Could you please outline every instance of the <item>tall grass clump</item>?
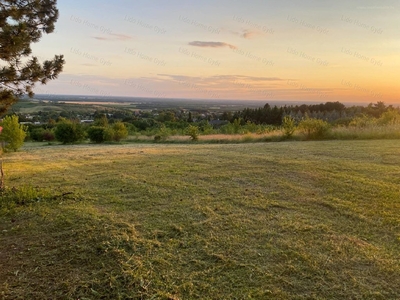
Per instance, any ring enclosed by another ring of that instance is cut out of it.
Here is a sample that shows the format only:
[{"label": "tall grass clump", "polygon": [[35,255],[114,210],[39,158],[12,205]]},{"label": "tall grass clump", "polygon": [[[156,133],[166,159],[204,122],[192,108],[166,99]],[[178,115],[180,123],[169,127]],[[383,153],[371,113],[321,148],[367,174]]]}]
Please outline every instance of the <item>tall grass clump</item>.
[{"label": "tall grass clump", "polygon": [[19,186],[17,189],[16,187],[10,188],[5,188],[0,191],[0,209],[11,209],[18,206],[22,206],[43,201],[47,201],[56,198],[49,190],[45,189],[41,189],[28,185],[24,186]]}]

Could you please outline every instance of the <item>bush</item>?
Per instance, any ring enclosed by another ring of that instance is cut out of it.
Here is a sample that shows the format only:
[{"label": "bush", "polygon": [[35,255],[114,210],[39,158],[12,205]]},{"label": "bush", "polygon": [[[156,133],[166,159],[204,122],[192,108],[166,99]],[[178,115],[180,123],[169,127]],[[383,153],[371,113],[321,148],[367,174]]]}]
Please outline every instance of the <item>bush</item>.
[{"label": "bush", "polygon": [[89,128],[87,132],[90,140],[91,141],[97,143],[103,143],[105,140],[105,136],[104,134],[106,129],[105,127],[97,126],[92,126],[90,127]]},{"label": "bush", "polygon": [[381,125],[396,125],[400,124],[400,115],[399,111],[392,109],[383,113],[379,119],[377,121],[378,124]]},{"label": "bush", "polygon": [[64,144],[77,142],[83,140],[85,136],[81,124],[67,120],[63,120],[57,124],[55,131],[55,135],[56,139]]},{"label": "bush", "polygon": [[307,139],[321,139],[327,136],[328,133],[330,128],[329,124],[325,121],[318,119],[309,118],[302,120],[299,124],[298,129],[305,135]]},{"label": "bush", "polygon": [[124,123],[120,122],[117,122],[113,124],[112,128],[114,132],[113,136],[113,140],[118,142],[124,139],[128,136],[128,131]]},{"label": "bush", "polygon": [[350,121],[349,126],[360,128],[363,128],[375,125],[376,123],[376,119],[373,118],[366,115],[362,115],[354,118]]},{"label": "bush", "polygon": [[162,124],[159,129],[155,136],[154,135],[154,139],[156,142],[165,141],[171,134],[170,130],[163,124]]},{"label": "bush", "polygon": [[47,141],[53,141],[55,138],[54,134],[51,130],[45,129],[41,128],[35,128],[31,130],[30,134],[30,138],[34,141],[38,142]]},{"label": "bush", "polygon": [[53,132],[50,130],[45,130],[42,135],[42,140],[49,142],[53,141],[55,140],[55,136]]},{"label": "bush", "polygon": [[40,127],[41,128],[32,128],[29,135],[32,140],[34,141],[39,142],[43,141],[43,137],[44,129]]},{"label": "bush", "polygon": [[286,138],[290,138],[293,134],[296,128],[295,119],[288,115],[284,117],[282,121],[282,126],[285,139]]},{"label": "bush", "polygon": [[2,130],[0,135],[0,139],[2,142],[3,150],[8,151],[13,150],[14,152],[18,150],[23,145],[26,135],[26,127],[18,123],[18,116],[14,115],[12,116],[6,116],[3,121],[1,125],[2,125]]},{"label": "bush", "polygon": [[186,130],[186,134],[189,135],[192,141],[197,141],[199,137],[199,129],[198,127],[193,125],[189,125],[189,126]]}]

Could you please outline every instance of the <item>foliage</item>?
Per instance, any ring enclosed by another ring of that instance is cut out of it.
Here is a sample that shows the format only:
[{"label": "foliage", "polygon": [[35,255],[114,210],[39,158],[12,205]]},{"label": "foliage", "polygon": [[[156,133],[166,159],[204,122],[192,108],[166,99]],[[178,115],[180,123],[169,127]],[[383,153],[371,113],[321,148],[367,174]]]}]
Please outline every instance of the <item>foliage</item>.
[{"label": "foliage", "polygon": [[88,136],[90,140],[91,141],[97,143],[101,143],[105,141],[105,132],[106,128],[101,126],[91,126],[87,131]]},{"label": "foliage", "polygon": [[55,140],[55,136],[53,132],[51,130],[42,128],[43,127],[35,127],[30,131],[29,136],[33,141],[41,142],[43,141],[47,141],[49,142]]},{"label": "foliage", "polygon": [[95,120],[95,121],[94,125],[96,126],[105,128],[108,127],[109,124],[108,119],[106,114],[100,114]]},{"label": "foliage", "polygon": [[64,144],[77,142],[83,140],[85,136],[84,130],[83,129],[80,123],[71,121],[69,120],[63,120],[58,123],[57,124],[55,130],[55,135],[56,139]]},{"label": "foliage", "polygon": [[296,129],[295,119],[288,115],[284,117],[282,121],[282,125],[284,136],[284,137],[289,138],[292,136]]},{"label": "foliage", "polygon": [[46,60],[42,65],[36,56],[31,56],[31,43],[37,43],[41,38],[43,33],[48,34],[54,32],[54,24],[57,20],[58,16],[58,11],[56,8],[56,0],[39,0],[35,1],[23,0],[18,1],[14,0],[2,0],[0,6],[0,46],[1,44],[0,58],[3,62],[3,66],[0,69],[0,114],[5,112],[19,97],[25,94],[33,97],[33,88],[37,82],[45,84],[50,80],[57,78],[58,74],[62,71],[64,63],[64,59],[62,55],[56,55],[53,60]]},{"label": "foliage", "polygon": [[330,127],[329,124],[325,121],[319,119],[307,118],[301,121],[298,126],[298,129],[305,135],[307,139],[321,139],[325,137],[329,131]]},{"label": "foliage", "polygon": [[170,134],[170,132],[167,127],[163,124],[162,123],[158,131],[154,137],[154,140],[158,142],[163,141],[165,141],[168,137]]},{"label": "foliage", "polygon": [[186,130],[186,134],[189,135],[192,141],[197,141],[199,137],[199,128],[197,126],[193,125],[189,125],[187,129]]},{"label": "foliage", "polygon": [[400,124],[400,114],[398,110],[390,109],[383,113],[382,113],[380,117],[377,121],[378,125],[395,125]]},{"label": "foliage", "polygon": [[36,188],[30,185],[23,185],[16,188],[7,188],[1,191],[0,192],[0,208],[10,209],[16,206],[29,205],[27,204],[35,203],[53,198],[53,196],[48,190]]},{"label": "foliage", "polygon": [[117,122],[112,125],[112,129],[113,133],[112,136],[112,140],[116,141],[117,142],[121,141],[121,140],[126,138],[128,135],[128,131],[124,123],[122,122]]},{"label": "foliage", "polygon": [[53,131],[47,129],[45,130],[44,131],[42,137],[44,141],[50,142],[55,140],[55,136],[53,132]]},{"label": "foliage", "polygon": [[364,128],[376,124],[376,119],[374,119],[364,114],[361,115],[356,117],[355,117],[350,121],[349,126],[354,127],[360,128]]},{"label": "foliage", "polygon": [[215,132],[212,125],[206,120],[203,120],[199,122],[198,121],[197,125],[199,129],[200,132],[205,135],[214,133]]},{"label": "foliage", "polygon": [[35,127],[37,128],[32,128],[29,133],[29,137],[34,141],[41,142],[43,141],[43,138],[44,128],[40,127]]},{"label": "foliage", "polygon": [[[233,114],[229,120],[229,121],[234,123],[235,119],[240,119],[240,123],[244,123],[249,122],[256,124],[261,124],[280,125],[282,117],[284,110],[282,107],[278,108],[277,106],[271,107],[268,103],[264,105],[264,107],[255,109],[247,108],[242,111],[237,112]],[[223,116],[223,119],[227,119],[228,114]]]},{"label": "foliage", "polygon": [[26,134],[26,127],[18,123],[18,118],[15,114],[11,116],[6,116],[1,124],[3,128],[0,135],[0,139],[2,142],[3,150],[7,151],[11,150],[15,152],[23,145]]}]

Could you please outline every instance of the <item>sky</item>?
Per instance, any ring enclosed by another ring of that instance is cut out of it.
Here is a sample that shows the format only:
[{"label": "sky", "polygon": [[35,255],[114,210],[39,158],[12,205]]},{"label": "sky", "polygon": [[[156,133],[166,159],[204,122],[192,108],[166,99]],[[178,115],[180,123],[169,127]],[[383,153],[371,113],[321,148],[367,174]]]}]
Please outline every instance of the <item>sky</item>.
[{"label": "sky", "polygon": [[267,101],[360,102],[366,103],[382,101],[388,104],[400,102],[400,1],[386,0],[379,1],[269,0],[201,0],[136,0],[94,1],[58,0],[57,6],[60,13],[54,33],[45,36],[31,48],[40,61],[50,59],[56,54],[63,54],[66,61],[63,73],[58,78],[44,86],[38,85],[34,91],[38,94],[56,94],[169,98],[261,100]]}]

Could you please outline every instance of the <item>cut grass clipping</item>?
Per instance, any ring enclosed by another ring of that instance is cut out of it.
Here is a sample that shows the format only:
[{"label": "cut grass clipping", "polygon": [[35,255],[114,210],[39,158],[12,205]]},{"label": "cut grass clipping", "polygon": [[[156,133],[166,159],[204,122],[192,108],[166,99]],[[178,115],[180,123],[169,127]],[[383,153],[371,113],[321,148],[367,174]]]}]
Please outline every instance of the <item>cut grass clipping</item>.
[{"label": "cut grass clipping", "polygon": [[400,299],[400,141],[379,141],[357,141],[287,142],[267,144],[227,144],[163,145],[159,144],[93,145],[47,147],[30,147],[6,157],[4,165],[8,185],[17,187],[17,197],[11,189],[3,197],[0,213],[0,293],[2,299]]}]

